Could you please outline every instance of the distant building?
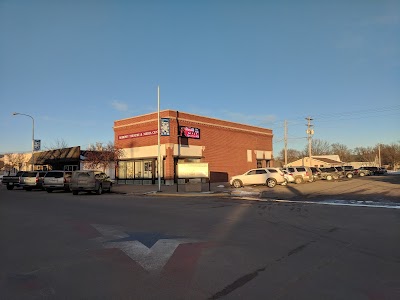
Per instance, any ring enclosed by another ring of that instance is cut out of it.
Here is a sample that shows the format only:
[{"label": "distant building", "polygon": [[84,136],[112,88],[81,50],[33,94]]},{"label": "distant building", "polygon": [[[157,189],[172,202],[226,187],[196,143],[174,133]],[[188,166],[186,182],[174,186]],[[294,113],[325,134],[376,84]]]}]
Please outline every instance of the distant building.
[{"label": "distant building", "polygon": [[291,162],[287,164],[288,167],[293,166],[304,166],[321,167],[325,167],[340,166],[344,165],[353,166],[355,169],[366,166],[378,166],[379,164],[376,160],[373,162],[342,162],[340,159],[339,155],[321,155],[319,156],[312,156],[311,160],[311,164],[309,158],[310,157],[304,157],[295,161]]},{"label": "distant building", "polygon": [[304,157],[295,161],[291,162],[287,164],[287,167],[296,166],[300,166],[321,167],[325,167],[338,166],[343,165],[343,161],[342,163],[338,155],[327,155],[325,156],[312,156],[311,158],[311,162],[309,157]]},{"label": "distant building", "polygon": [[[65,148],[34,152],[33,161],[31,152],[25,153],[14,153],[5,155],[0,159],[0,163],[4,164],[3,170],[6,166],[10,166],[8,171],[15,173],[18,171],[29,171],[32,167],[32,163],[34,163],[34,170],[37,171],[60,170],[70,171],[81,170],[87,170],[88,168],[85,163],[85,150],[81,150],[80,146],[74,146]],[[115,164],[111,163],[109,168],[104,172],[113,179],[115,178]],[[102,169],[98,168],[95,170],[103,171]]]}]

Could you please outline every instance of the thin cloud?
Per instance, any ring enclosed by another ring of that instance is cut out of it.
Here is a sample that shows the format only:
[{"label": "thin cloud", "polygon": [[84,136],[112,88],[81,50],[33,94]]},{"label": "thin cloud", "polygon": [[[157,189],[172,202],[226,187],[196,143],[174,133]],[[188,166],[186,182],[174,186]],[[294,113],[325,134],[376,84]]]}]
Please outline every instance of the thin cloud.
[{"label": "thin cloud", "polygon": [[114,109],[121,112],[127,112],[128,110],[128,106],[127,104],[117,100],[113,100],[111,104]]}]

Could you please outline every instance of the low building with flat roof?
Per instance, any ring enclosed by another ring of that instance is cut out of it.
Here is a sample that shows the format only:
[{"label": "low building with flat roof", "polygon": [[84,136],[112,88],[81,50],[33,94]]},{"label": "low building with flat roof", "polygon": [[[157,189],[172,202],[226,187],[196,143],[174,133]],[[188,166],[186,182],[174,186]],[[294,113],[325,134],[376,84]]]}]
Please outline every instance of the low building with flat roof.
[{"label": "low building with flat roof", "polygon": [[158,112],[114,121],[115,146],[123,149],[123,155],[116,168],[116,177],[119,183],[146,184],[156,184],[158,177],[158,153],[160,153],[161,163],[161,174],[162,183],[171,184],[178,181],[177,172],[177,163],[208,163],[209,169],[209,178],[211,182],[227,182],[231,176],[241,174],[250,169],[260,167],[270,167],[272,159],[272,144],[273,134],[271,129],[237,123],[171,110],[162,110],[160,114],[160,144],[158,140]]}]

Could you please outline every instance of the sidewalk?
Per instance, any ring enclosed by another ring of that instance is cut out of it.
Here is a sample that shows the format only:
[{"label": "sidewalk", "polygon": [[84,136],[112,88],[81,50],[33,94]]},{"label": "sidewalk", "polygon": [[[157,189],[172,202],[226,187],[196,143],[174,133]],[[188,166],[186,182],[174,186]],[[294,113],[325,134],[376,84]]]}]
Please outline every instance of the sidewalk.
[{"label": "sidewalk", "polygon": [[124,194],[128,194],[145,195],[155,193],[157,193],[157,196],[202,196],[229,196],[231,192],[231,187],[230,189],[229,183],[211,183],[210,186],[207,182],[201,185],[201,191],[191,191],[190,186],[186,186],[185,184],[163,185],[162,184],[159,192],[158,188],[159,188],[157,184],[153,185],[144,185],[122,184],[114,184],[112,190],[113,193]]}]

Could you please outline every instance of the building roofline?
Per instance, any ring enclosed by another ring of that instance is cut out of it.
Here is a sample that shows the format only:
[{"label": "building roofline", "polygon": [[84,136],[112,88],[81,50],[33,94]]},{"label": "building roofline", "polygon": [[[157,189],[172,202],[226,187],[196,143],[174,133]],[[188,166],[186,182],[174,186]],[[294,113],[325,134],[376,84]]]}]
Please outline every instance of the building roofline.
[{"label": "building roofline", "polygon": [[[262,132],[265,134],[273,135],[272,130],[273,129],[241,123],[237,122],[236,122],[205,116],[185,112],[168,109],[167,110],[163,110],[159,113],[165,112],[180,113],[201,118],[223,122],[227,123],[226,125],[220,125],[218,126],[229,128],[233,128],[248,131],[253,131],[248,129],[243,128],[239,128],[235,126],[228,126],[227,124],[236,125],[240,125],[248,127],[255,129],[259,129],[264,131],[266,130],[271,131],[270,133]],[[157,114],[157,112],[153,112],[151,113],[145,114],[143,115],[126,118],[114,121],[114,125],[116,122],[125,121],[132,119]],[[190,120],[186,118],[179,118],[179,120],[183,120],[192,122],[205,124],[210,125],[215,125],[213,124],[202,121],[196,121]],[[130,126],[130,124],[125,124],[123,125],[113,126],[113,129],[118,128]],[[137,122],[137,124],[144,123],[152,122],[155,120],[147,120],[145,121]]]}]

